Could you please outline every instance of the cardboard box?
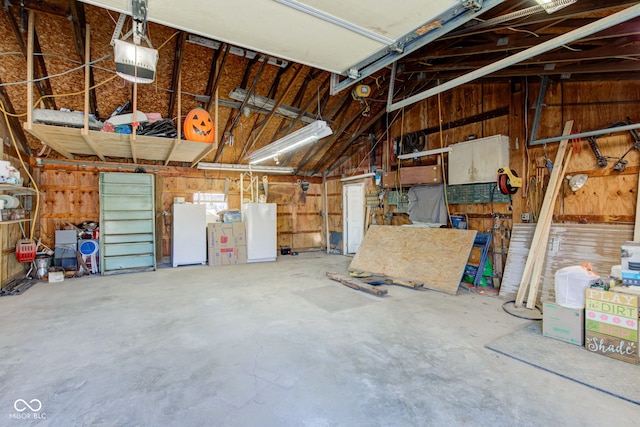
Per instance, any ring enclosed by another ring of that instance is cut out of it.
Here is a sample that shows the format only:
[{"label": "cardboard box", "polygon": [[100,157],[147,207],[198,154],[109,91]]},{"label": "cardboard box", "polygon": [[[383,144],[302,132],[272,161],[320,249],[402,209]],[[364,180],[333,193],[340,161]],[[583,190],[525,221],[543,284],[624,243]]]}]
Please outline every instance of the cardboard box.
[{"label": "cardboard box", "polygon": [[65,273],[62,271],[57,271],[55,272],[49,272],[48,275],[48,282],[51,283],[63,282],[64,280]]},{"label": "cardboard box", "polygon": [[615,292],[594,288],[587,288],[585,296],[585,348],[589,351],[637,365],[639,360],[638,337],[639,333],[638,324],[638,296],[621,292]]},{"label": "cardboard box", "polygon": [[232,222],[230,223],[210,223],[207,228],[208,240],[208,262],[209,266],[220,266],[247,263],[246,232],[244,222]]},{"label": "cardboard box", "polygon": [[237,247],[217,248],[209,247],[208,252],[209,266],[213,267],[215,266],[234,265],[247,263],[247,253],[246,246],[239,246]]},{"label": "cardboard box", "polygon": [[208,241],[208,246],[216,248],[230,247],[234,247],[246,245],[246,234],[244,222],[233,222],[231,223],[209,223],[207,227]]},{"label": "cardboard box", "polygon": [[397,179],[397,175],[398,177],[397,171],[393,171],[382,174],[382,187],[385,188],[396,188],[400,185],[398,180]]},{"label": "cardboard box", "polygon": [[406,167],[400,168],[399,180],[401,186],[424,185],[433,185],[442,183],[441,165],[433,165],[431,166]]},{"label": "cardboard box", "polygon": [[584,309],[576,309],[566,308],[554,302],[544,302],[543,307],[543,335],[552,338],[567,342],[573,344],[582,346],[584,343]]}]

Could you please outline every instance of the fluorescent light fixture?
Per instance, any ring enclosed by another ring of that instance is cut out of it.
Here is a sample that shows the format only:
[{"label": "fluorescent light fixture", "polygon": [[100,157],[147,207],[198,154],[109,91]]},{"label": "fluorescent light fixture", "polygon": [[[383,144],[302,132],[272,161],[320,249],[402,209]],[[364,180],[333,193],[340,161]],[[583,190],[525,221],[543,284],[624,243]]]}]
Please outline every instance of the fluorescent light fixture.
[{"label": "fluorescent light fixture", "polygon": [[536,0],[539,5],[549,14],[550,14],[556,11],[572,4],[578,0]]},{"label": "fluorescent light fixture", "polygon": [[152,83],[155,78],[158,55],[157,50],[121,40],[114,40],[114,58],[116,66],[116,71],[119,76],[128,81],[144,84]]},{"label": "fluorescent light fixture", "polygon": [[341,182],[349,181],[353,180],[362,179],[369,177],[375,176],[377,174],[374,172],[369,172],[371,173],[366,173],[358,175],[342,178],[341,177]]},{"label": "fluorescent light fixture", "polygon": [[325,121],[318,120],[270,144],[254,152],[248,156],[250,164],[256,164],[271,159],[277,159],[278,155],[294,150],[304,145],[312,143],[333,133],[332,129],[329,127]]},{"label": "fluorescent light fixture", "polygon": [[244,164],[209,163],[205,162],[199,162],[197,165],[197,169],[206,170],[228,171],[239,172],[250,172],[272,174],[288,174],[292,175],[294,172],[294,167],[265,166],[256,166]]}]

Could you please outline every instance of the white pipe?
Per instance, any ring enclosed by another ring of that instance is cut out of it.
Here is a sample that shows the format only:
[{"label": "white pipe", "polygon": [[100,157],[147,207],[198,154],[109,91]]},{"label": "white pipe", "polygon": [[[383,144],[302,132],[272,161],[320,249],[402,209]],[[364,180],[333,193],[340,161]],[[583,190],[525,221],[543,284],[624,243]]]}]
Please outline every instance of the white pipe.
[{"label": "white pipe", "polygon": [[439,154],[452,151],[452,147],[445,147],[441,148],[413,153],[403,154],[396,157],[399,159],[406,159],[426,156],[431,155]]},{"label": "white pipe", "polygon": [[464,84],[505,68],[509,66],[559,47],[571,42],[606,29],[634,18],[640,15],[640,4],[638,4],[591,23],[533,47],[520,52],[481,68],[444,83],[438,86],[387,106],[387,112],[391,112]]},{"label": "white pipe", "polygon": [[329,254],[331,249],[330,242],[329,218],[329,214],[328,209],[329,209],[328,202],[328,188],[326,174],[323,174],[323,190],[324,195],[323,199],[324,203],[324,215],[326,245],[326,253]]},{"label": "white pipe", "polygon": [[367,178],[368,177],[375,176],[375,172],[369,172],[371,173],[367,173],[359,175],[343,178],[341,180],[342,182],[354,180]]}]

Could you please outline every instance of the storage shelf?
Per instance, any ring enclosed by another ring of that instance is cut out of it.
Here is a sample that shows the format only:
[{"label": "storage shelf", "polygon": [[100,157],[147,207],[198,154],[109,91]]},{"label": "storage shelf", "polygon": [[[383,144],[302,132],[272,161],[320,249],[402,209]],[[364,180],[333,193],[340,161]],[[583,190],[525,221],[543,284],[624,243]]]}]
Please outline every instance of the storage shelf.
[{"label": "storage shelf", "polygon": [[0,192],[14,192],[13,196],[20,195],[36,195],[36,190],[32,188],[28,187],[21,186],[9,184],[0,184]]},{"label": "storage shelf", "polygon": [[25,218],[23,219],[0,221],[0,225],[9,224],[20,223],[29,222],[32,220],[29,218]]},{"label": "storage shelf", "polygon": [[135,164],[139,159],[159,161],[164,161],[167,165],[170,161],[195,163],[215,149],[216,145],[208,143],[168,138],[139,135],[120,134],[89,130],[85,134],[84,129],[40,124],[32,124],[31,129],[25,124],[25,130],[33,135],[57,152],[70,159],[74,159],[76,154],[84,156],[91,155],[100,157],[103,161],[108,157],[133,159]]}]

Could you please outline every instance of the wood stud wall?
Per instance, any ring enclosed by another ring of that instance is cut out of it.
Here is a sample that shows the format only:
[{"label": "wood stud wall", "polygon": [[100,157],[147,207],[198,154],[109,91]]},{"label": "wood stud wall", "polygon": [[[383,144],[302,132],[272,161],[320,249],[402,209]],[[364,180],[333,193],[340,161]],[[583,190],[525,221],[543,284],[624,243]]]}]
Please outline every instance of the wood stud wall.
[{"label": "wood stud wall", "polygon": [[[43,243],[51,247],[54,245],[55,230],[66,228],[70,223],[75,225],[85,222],[99,221],[98,169],[93,166],[60,166],[49,165],[35,169],[41,183],[42,205],[40,218],[41,236]],[[277,203],[278,219],[278,247],[291,247],[296,251],[323,250],[326,246],[325,241],[322,196],[322,182],[317,178],[306,178],[311,183],[304,198],[299,183],[293,178],[269,177],[269,193],[268,202]],[[170,256],[171,246],[171,206],[175,197],[184,197],[186,202],[193,202],[194,194],[200,192],[224,193],[226,173],[211,171],[205,172],[184,168],[168,168],[157,173],[160,193],[156,200],[162,206],[156,206],[158,225],[158,234],[156,238],[161,242],[161,254],[165,259]],[[240,209],[239,174],[230,175],[231,184],[228,194],[229,209]],[[119,168],[100,168],[107,171],[117,172]]]},{"label": "wood stud wall", "polygon": [[[492,212],[502,215],[507,228],[520,221],[521,213],[531,211],[530,200],[526,198],[529,177],[535,176],[536,160],[544,154],[542,146],[527,147],[526,138],[535,117],[533,108],[539,89],[537,78],[503,83],[486,82],[469,84],[415,104],[381,119],[377,127],[376,164],[377,168],[398,167],[398,161],[388,160],[390,140],[405,133],[436,126],[505,107],[511,112],[507,115],[429,134],[426,150],[466,140],[471,134],[479,138],[496,134],[509,135],[511,142],[511,167],[525,178],[525,187],[512,197],[512,211],[507,204],[494,204]],[[341,164],[327,180],[327,207],[323,201],[324,186],[320,178],[307,178],[311,184],[304,200],[296,177],[270,177],[269,200],[278,203],[278,244],[298,251],[324,249],[326,242],[324,214],[328,215],[329,231],[342,231],[342,184],[339,179],[342,174],[353,175],[368,171],[370,144],[360,139],[354,141],[351,158]],[[574,119],[576,132],[600,129],[627,118],[640,123],[640,81],[579,82],[568,80],[550,83],[537,138],[560,136],[565,121]],[[576,192],[562,188],[554,219],[575,222],[630,222],[634,221],[640,154],[635,150],[625,157],[629,162],[625,173],[611,171],[613,160],[607,168],[599,169],[585,140],[578,144],[568,169],[569,173],[585,173],[590,176],[585,186]],[[79,166],[34,168],[42,190],[40,230],[44,244],[53,245],[54,231],[68,222],[98,221],[98,169]],[[138,109],[167,116],[169,100],[175,47],[174,30],[150,22],[149,33],[155,47],[161,47],[156,84],[139,86]],[[37,13],[36,29],[43,52],[55,52],[62,57],[47,56],[45,62],[50,76],[79,65],[69,60],[79,61],[72,43],[71,25],[64,17]],[[162,187],[162,211],[169,212],[173,197],[181,196],[190,202],[197,191],[223,192],[225,173],[172,167],[160,171]],[[182,116],[200,104],[189,93],[204,93],[214,50],[186,43],[182,71]],[[108,42],[115,26],[116,14],[85,4],[85,12],[92,34],[91,56],[94,60],[112,52]],[[259,127],[264,115],[239,116],[233,135],[236,143],[224,147],[219,162],[238,162],[244,144]],[[96,89],[98,109],[103,117],[130,98],[132,89],[118,78]],[[451,205],[451,211],[468,214],[470,228],[482,231],[492,230],[491,205]],[[240,85],[242,75],[228,71],[243,68],[249,60],[230,54],[220,77],[220,96],[226,97],[229,90]],[[629,133],[597,138],[603,154],[614,157],[622,155],[633,143]],[[55,95],[83,90],[83,69],[61,78],[51,78],[51,86]],[[4,83],[24,80],[25,59],[20,54],[3,57],[3,79]],[[21,51],[11,32],[7,13],[0,13],[0,25],[7,33],[0,41],[0,50],[8,52]],[[26,90],[24,84],[5,87],[18,113],[26,111]],[[255,92],[267,96],[278,71],[277,67],[267,66]],[[321,74],[309,83],[300,105],[312,104],[326,76]],[[58,107],[82,110],[83,95],[55,98]],[[161,241],[163,257],[170,254],[170,218],[163,216]],[[231,208],[240,208],[240,197],[236,177],[228,197]],[[437,158],[433,157],[399,162],[401,167],[435,164]],[[10,251],[16,238],[14,226],[4,234],[3,252]],[[508,240],[497,230],[494,235],[494,251],[508,246]],[[221,126],[240,112],[222,108],[219,120]],[[112,73],[95,68],[95,81],[99,83],[111,77]],[[302,79],[292,87],[285,103],[291,103],[302,85]],[[271,120],[265,134],[275,134],[281,120]],[[557,146],[556,142],[546,147],[546,155],[553,160]],[[396,215],[388,222],[397,225],[407,221],[404,215]],[[325,112],[338,104],[340,96],[330,97]],[[250,70],[247,81],[251,82],[259,68],[259,63]],[[280,80],[286,84],[296,70],[290,69]],[[31,148],[39,149],[41,143],[29,136]],[[354,102],[350,109],[356,112],[360,106]],[[295,156],[305,156],[304,149]],[[376,219],[383,224],[381,215]]]}]

